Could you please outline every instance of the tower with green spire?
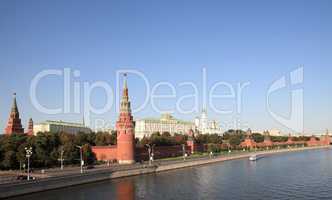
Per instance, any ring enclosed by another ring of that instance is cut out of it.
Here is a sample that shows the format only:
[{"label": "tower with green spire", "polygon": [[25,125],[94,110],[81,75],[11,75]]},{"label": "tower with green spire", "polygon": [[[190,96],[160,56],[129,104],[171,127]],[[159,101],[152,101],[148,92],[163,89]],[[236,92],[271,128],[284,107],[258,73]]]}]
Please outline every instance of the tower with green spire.
[{"label": "tower with green spire", "polygon": [[5,129],[5,134],[9,134],[8,135],[15,133],[24,133],[24,129],[22,127],[21,120],[19,116],[19,113],[16,100],[16,93],[14,93],[13,96],[13,102],[10,114],[7,125]]}]

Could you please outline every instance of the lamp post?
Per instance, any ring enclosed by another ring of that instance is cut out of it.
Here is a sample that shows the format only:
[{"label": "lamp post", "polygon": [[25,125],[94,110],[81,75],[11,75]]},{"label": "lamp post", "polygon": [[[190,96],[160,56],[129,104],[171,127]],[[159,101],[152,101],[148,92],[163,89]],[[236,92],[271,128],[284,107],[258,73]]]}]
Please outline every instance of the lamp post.
[{"label": "lamp post", "polygon": [[29,182],[30,178],[30,158],[32,154],[32,147],[25,147],[26,155],[27,160],[28,158],[27,171],[27,179]]},{"label": "lamp post", "polygon": [[79,145],[75,146],[80,149],[80,173],[83,173],[83,163],[84,165],[83,161],[82,148],[82,146],[77,146]]},{"label": "lamp post", "polygon": [[146,144],[146,147],[148,147],[148,151],[149,161],[149,165],[151,165],[153,160],[154,152],[153,154],[153,149],[155,145],[155,144],[150,145],[152,144]]},{"label": "lamp post", "polygon": [[60,154],[60,158],[58,159],[60,162],[60,166],[61,164],[60,169],[63,170],[63,160],[64,162],[63,156],[64,152],[63,147],[61,147]]},{"label": "lamp post", "polygon": [[20,159],[19,163],[20,161],[20,168],[19,173],[22,174],[22,161]]},{"label": "lamp post", "polygon": [[182,144],[183,158],[185,162],[186,156],[185,144]]}]

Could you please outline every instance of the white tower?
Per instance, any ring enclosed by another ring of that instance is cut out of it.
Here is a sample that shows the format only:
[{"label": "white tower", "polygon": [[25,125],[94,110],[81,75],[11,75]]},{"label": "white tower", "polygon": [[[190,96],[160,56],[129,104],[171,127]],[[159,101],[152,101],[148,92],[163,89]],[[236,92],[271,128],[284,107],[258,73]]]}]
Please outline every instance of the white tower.
[{"label": "white tower", "polygon": [[200,128],[200,121],[199,117],[195,117],[194,122],[195,127],[198,129]]},{"label": "white tower", "polygon": [[207,133],[206,132],[207,127],[208,129],[208,121],[207,114],[205,109],[203,109],[202,112],[200,122],[200,128],[203,134]]}]

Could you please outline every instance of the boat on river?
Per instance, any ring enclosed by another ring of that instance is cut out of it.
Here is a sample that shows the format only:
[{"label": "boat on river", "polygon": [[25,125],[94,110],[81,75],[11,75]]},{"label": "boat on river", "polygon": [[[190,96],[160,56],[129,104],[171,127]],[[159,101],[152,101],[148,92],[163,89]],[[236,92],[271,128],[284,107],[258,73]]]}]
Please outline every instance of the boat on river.
[{"label": "boat on river", "polygon": [[250,161],[257,161],[258,158],[257,155],[251,155],[249,158]]}]

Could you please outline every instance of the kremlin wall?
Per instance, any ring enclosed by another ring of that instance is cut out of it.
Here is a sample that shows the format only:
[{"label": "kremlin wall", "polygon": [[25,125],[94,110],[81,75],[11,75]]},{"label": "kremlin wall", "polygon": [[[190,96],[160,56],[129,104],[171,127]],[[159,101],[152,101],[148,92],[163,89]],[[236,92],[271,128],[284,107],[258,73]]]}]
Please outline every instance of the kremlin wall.
[{"label": "kremlin wall", "polygon": [[268,133],[264,135],[264,141],[260,143],[256,143],[253,139],[251,130],[249,129],[247,132],[245,140],[240,144],[240,147],[249,149],[258,148],[270,148],[284,146],[295,146],[293,145],[300,146],[307,146],[311,147],[316,146],[323,146],[330,145],[330,137],[328,133],[328,132],[318,140],[317,140],[315,136],[311,136],[309,141],[293,141],[291,135],[288,136],[288,140],[285,142],[272,142],[272,141]]}]

